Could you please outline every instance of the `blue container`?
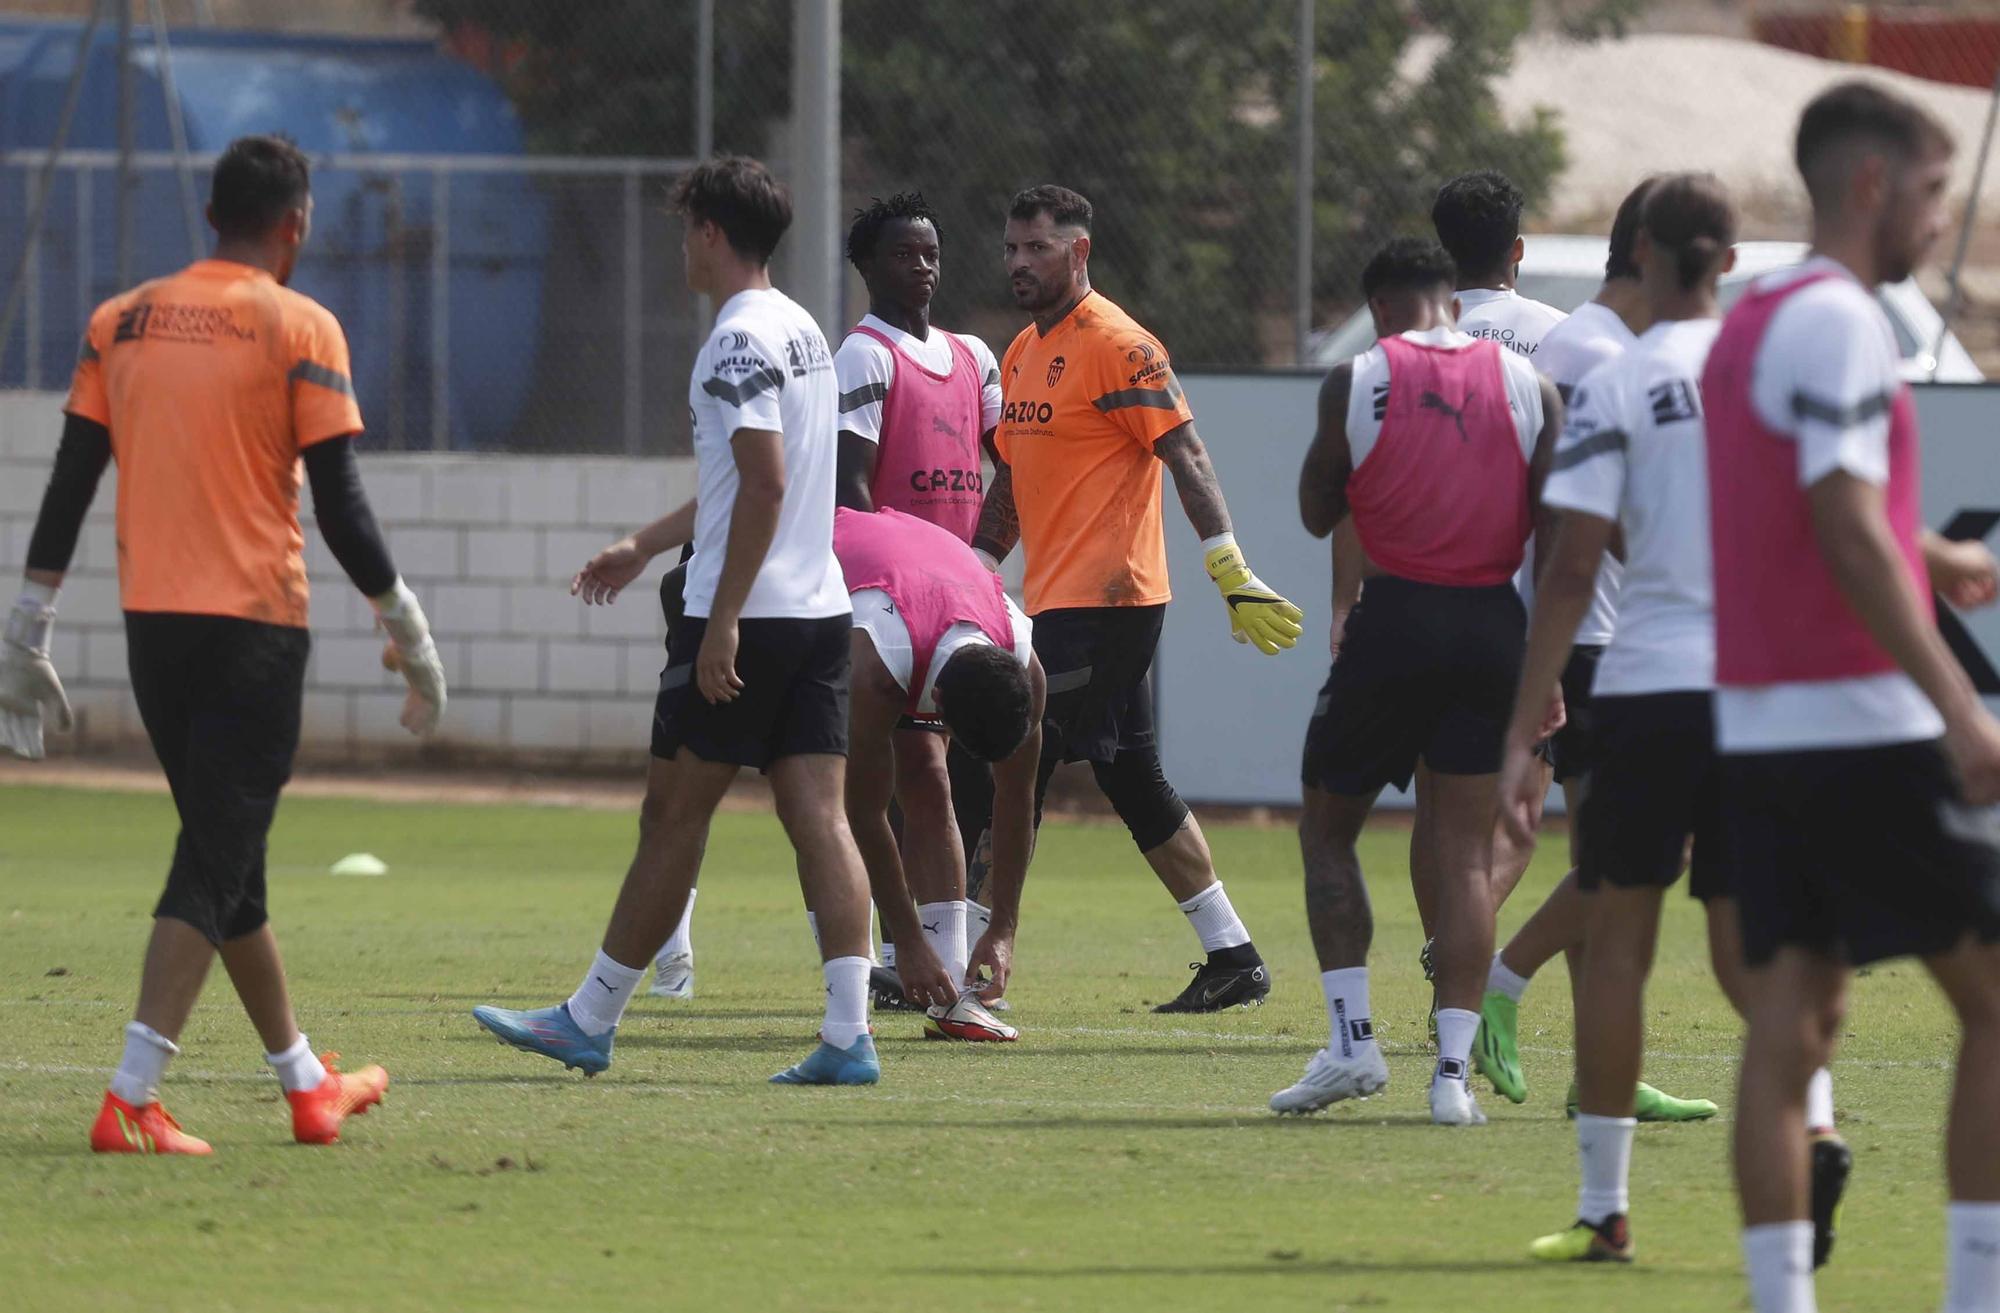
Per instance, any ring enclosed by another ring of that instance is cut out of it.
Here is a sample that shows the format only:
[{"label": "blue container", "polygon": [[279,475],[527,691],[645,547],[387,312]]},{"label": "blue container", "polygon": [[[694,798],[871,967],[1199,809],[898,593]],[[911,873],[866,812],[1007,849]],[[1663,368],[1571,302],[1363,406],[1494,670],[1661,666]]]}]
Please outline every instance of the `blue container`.
[{"label": "blue container", "polygon": [[[539,180],[523,173],[458,173],[447,176],[449,442],[439,442],[432,427],[433,251],[439,237],[433,172],[316,168],[314,229],[293,284],[334,311],[349,334],[363,416],[374,436],[397,446],[466,448],[505,444],[533,379],[550,227],[548,198]],[[424,42],[174,29],[171,67],[191,151],[212,154],[240,135],[277,132],[289,136],[311,155],[428,154],[493,157],[522,154],[522,129],[508,97],[491,79]],[[38,341],[25,343],[19,324],[0,370],[0,387],[24,386],[33,349],[40,387],[65,387],[81,330],[93,305],[117,292],[116,169],[92,169],[82,198],[75,169],[56,173],[40,251]],[[0,150],[37,153],[52,142],[82,29],[80,23],[0,22]],[[180,268],[192,257],[175,171],[146,168],[135,175],[134,276],[143,280]],[[116,32],[107,22],[91,43],[69,149],[114,151],[118,146]],[[169,151],[171,141],[152,33],[142,26],[134,36],[135,138],[141,151]],[[40,163],[21,164],[19,155],[0,175],[0,244],[11,254],[25,230],[28,180]],[[196,169],[197,202],[207,203],[207,169]]]}]

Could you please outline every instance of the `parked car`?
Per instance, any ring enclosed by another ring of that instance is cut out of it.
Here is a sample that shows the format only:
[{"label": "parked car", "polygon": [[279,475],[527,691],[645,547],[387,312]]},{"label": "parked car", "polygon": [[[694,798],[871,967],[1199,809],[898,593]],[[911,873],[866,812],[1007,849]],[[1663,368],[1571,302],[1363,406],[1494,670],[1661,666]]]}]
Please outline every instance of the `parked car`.
[{"label": "parked car", "polygon": [[[1904,377],[1913,382],[1974,383],[1985,378],[1955,335],[1945,334],[1941,351],[1933,356],[1943,318],[1912,278],[1880,288],[1877,294],[1896,333]],[[1589,300],[1601,283],[1609,245],[1605,238],[1568,235],[1527,236],[1517,286],[1521,294],[1570,312]],[[1722,304],[1726,310],[1750,279],[1803,261],[1808,247],[1798,242],[1748,241],[1737,244],[1737,265],[1721,281]],[[1326,368],[1366,350],[1376,341],[1371,318],[1364,305],[1336,327],[1315,333],[1309,344],[1309,363]]]}]

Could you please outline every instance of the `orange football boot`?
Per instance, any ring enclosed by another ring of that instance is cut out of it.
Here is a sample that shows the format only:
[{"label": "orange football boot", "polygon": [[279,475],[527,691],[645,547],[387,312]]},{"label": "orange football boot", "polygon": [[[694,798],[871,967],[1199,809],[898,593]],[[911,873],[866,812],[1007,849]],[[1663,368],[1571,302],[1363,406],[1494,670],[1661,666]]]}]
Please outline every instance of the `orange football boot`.
[{"label": "orange football boot", "polygon": [[157,1099],[137,1107],[107,1091],[99,1114],[91,1129],[90,1141],[92,1150],[99,1153],[172,1154],[207,1155],[213,1151],[207,1142],[185,1133]]},{"label": "orange football boot", "polygon": [[347,1116],[364,1114],[369,1108],[379,1103],[389,1083],[389,1075],[381,1066],[372,1064],[351,1073],[342,1073],[336,1068],[337,1053],[329,1052],[320,1056],[328,1074],[320,1086],[311,1091],[289,1091],[286,1096],[292,1110],[294,1135],[299,1144],[331,1144],[338,1140],[340,1126]]}]

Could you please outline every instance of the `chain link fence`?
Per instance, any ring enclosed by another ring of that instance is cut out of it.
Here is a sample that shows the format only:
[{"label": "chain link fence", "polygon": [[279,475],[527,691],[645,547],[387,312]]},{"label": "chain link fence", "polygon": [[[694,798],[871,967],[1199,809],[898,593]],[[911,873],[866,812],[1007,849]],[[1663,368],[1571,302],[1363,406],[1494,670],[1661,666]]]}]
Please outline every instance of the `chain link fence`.
[{"label": "chain link fence", "polygon": [[[1308,330],[1336,325],[1356,307],[1358,269],[1389,235],[1424,231],[1438,182],[1467,168],[1501,168],[1526,190],[1532,214],[1559,213],[1571,153],[1556,115],[1500,95],[1524,40],[1602,41],[1626,27],[1714,30],[1809,54],[1878,63],[1944,82],[1989,86],[2000,54],[1994,7],[1943,22],[1837,4],[1722,6],[1703,0],[1184,0],[1076,6],[1033,0],[957,4],[843,0],[838,40],[841,211],[897,190],[922,190],[939,214],[946,260],[935,317],[1003,348],[1022,320],[1007,296],[998,248],[1007,200],[1021,186],[1056,180],[1097,203],[1093,281],[1161,334],[1182,367],[1279,367],[1299,362]],[[395,449],[660,454],[687,450],[685,380],[705,312],[680,284],[678,226],[664,209],[674,174],[712,149],[757,154],[789,177],[799,156],[793,104],[802,0],[329,0],[311,8],[326,27],[393,35],[328,37],[280,30],[279,8],[215,0],[208,17],[265,24],[252,34],[183,22],[188,6],[169,3],[175,81],[199,188],[213,152],[240,131],[286,129],[316,157],[317,224],[296,282],[347,324],[372,440]],[[88,307],[132,278],[165,273],[188,258],[178,159],[163,125],[166,69],[146,28],[136,38],[138,132],[129,183],[134,236],[120,241],[109,22],[88,57],[76,130],[48,173],[45,225],[22,265],[22,310],[0,336],[0,387],[63,387]],[[0,232],[25,232],[39,202],[63,85],[78,63],[76,29],[8,19],[0,6],[0,100],[21,108],[0,118]],[[832,338],[866,308],[850,272]],[[804,278],[796,241],[779,252],[780,284]]]}]

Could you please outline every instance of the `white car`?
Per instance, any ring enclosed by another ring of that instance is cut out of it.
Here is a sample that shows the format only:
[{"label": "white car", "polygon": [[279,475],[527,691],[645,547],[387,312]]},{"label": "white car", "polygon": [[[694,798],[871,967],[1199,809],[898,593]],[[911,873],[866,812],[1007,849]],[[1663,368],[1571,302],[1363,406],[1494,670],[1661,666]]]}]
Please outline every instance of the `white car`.
[{"label": "white car", "polygon": [[[1978,383],[1985,377],[1955,335],[1947,333],[1936,356],[1942,317],[1912,278],[1880,288],[1877,293],[1894,329],[1902,358],[1902,375],[1911,382]],[[1526,237],[1517,286],[1521,294],[1568,312],[1589,301],[1601,284],[1609,246],[1606,238],[1562,235]],[[1737,264],[1721,281],[1722,304],[1726,310],[1749,279],[1773,270],[1797,264],[1805,258],[1807,246],[1798,242],[1746,241],[1737,244]],[[1366,350],[1376,341],[1371,318],[1364,304],[1337,327],[1315,333],[1309,343],[1308,363],[1325,369]]]}]

